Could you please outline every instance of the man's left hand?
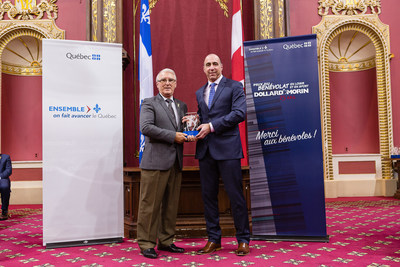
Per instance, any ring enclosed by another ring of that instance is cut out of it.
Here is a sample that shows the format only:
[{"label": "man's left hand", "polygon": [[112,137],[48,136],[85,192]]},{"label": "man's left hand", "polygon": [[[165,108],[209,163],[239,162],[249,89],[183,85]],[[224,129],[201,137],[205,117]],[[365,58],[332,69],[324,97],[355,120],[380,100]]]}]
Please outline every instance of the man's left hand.
[{"label": "man's left hand", "polygon": [[202,124],[196,129],[200,132],[196,135],[196,138],[200,139],[204,139],[211,131],[210,125],[207,123],[203,124]]}]

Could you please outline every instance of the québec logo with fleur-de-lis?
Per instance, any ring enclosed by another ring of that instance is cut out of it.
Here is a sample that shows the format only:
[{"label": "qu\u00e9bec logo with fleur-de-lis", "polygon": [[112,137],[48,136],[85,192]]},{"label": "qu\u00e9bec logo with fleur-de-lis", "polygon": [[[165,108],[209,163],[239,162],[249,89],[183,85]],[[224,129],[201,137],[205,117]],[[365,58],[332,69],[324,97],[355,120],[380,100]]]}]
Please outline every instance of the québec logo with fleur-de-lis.
[{"label": "qu\u00e9bec logo with fleur-de-lis", "polygon": [[149,9],[144,3],[142,6],[142,13],[141,24],[144,20],[147,24],[150,24],[150,18]]}]

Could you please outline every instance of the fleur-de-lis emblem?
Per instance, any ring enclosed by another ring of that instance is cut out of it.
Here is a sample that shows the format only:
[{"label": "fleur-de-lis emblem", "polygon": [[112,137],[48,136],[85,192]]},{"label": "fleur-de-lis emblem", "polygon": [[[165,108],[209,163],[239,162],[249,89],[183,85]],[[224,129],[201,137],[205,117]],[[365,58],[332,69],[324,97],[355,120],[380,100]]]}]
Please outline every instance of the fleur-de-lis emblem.
[{"label": "fleur-de-lis emblem", "polygon": [[143,152],[144,150],[145,143],[145,139],[144,135],[141,135],[140,138],[140,145],[139,152]]},{"label": "fleur-de-lis emblem", "polygon": [[359,0],[342,0],[343,4],[349,6],[353,6],[358,4]]},{"label": "fleur-de-lis emblem", "polygon": [[150,16],[149,9],[144,3],[142,6],[142,16],[140,24],[141,23],[144,21],[148,24],[150,24]]}]

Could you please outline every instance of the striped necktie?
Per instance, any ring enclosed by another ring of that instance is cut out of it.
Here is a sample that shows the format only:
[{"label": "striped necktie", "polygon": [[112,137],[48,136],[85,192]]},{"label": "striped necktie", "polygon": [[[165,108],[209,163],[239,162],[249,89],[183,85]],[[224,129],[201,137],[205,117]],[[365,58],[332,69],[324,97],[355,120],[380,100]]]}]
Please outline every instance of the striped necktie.
[{"label": "striped necktie", "polygon": [[177,126],[176,121],[175,113],[173,109],[172,104],[173,101],[171,99],[167,99],[165,100],[167,103],[168,109],[169,109],[173,116],[175,124],[173,125]]}]

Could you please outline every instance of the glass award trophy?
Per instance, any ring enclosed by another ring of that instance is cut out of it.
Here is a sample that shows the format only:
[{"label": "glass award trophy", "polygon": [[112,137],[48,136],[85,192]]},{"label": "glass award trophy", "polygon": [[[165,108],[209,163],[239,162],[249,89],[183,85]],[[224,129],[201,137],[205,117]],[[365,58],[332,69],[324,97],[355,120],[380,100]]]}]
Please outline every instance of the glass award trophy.
[{"label": "glass award trophy", "polygon": [[200,121],[197,113],[195,112],[188,112],[185,116],[188,120],[184,122],[184,126],[183,133],[189,135],[195,136],[200,132],[196,130],[199,125],[200,125]]}]

